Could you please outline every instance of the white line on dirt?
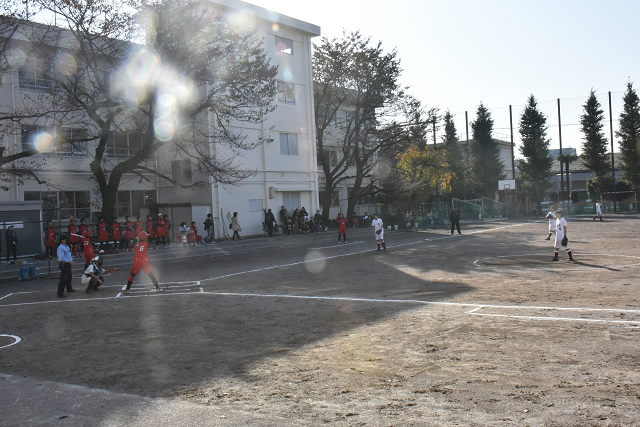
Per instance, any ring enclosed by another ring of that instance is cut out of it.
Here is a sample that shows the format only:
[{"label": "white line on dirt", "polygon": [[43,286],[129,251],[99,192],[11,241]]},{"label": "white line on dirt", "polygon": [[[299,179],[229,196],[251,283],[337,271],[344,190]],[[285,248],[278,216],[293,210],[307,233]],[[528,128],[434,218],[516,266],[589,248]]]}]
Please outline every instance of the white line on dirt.
[{"label": "white line on dirt", "polygon": [[0,347],[0,349],[3,348],[9,347],[19,343],[20,341],[21,343],[21,338],[17,336],[13,335],[4,334],[0,334],[0,336],[9,337],[14,339],[14,342],[10,344]]},{"label": "white line on dirt", "polygon": [[632,324],[640,325],[640,321],[609,320],[605,319],[596,319],[574,318],[551,317],[541,316],[510,315],[500,314],[495,314],[475,313],[467,312],[473,315],[480,316],[496,317],[511,318],[519,319],[542,320],[565,321],[587,322],[596,323],[609,323]]},{"label": "white line on dirt", "polygon": [[[344,243],[340,244],[334,245],[329,246],[313,248],[308,248],[308,250],[316,250],[332,248],[336,247],[340,247],[346,244]],[[349,242],[345,243],[348,245],[351,244],[355,244],[364,243],[364,241],[358,241],[354,242]]]},{"label": "white line on dirt", "polygon": [[10,293],[0,298],[0,300],[1,300],[10,296],[14,294],[12,293]]}]

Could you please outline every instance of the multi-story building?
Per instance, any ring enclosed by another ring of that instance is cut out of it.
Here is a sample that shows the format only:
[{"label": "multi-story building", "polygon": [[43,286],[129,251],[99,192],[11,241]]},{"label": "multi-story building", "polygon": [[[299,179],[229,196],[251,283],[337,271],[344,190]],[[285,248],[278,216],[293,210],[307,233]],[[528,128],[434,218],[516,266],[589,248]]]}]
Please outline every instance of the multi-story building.
[{"label": "multi-story building", "polygon": [[[304,206],[311,213],[318,207],[318,193],[313,105],[311,39],[320,35],[320,27],[238,0],[208,0],[202,3],[212,11],[248,28],[262,41],[272,64],[278,66],[276,103],[278,107],[260,125],[230,124],[255,142],[261,138],[267,141],[250,150],[243,151],[234,161],[240,169],[255,173],[234,185],[219,185],[213,178],[205,177],[206,184],[188,190],[151,175],[126,174],[117,190],[116,213],[121,222],[127,214],[135,218],[161,212],[168,215],[174,224],[195,221],[200,227],[208,212],[219,218],[221,226],[228,226],[227,213],[238,212],[244,235],[261,233],[265,210],[270,208],[276,213],[283,204],[288,210]],[[70,217],[85,218],[93,224],[101,208],[101,197],[90,169],[87,151],[92,146],[90,142],[56,147],[21,161],[36,167],[41,182],[28,176],[16,177],[3,184],[8,191],[0,191],[0,201],[43,201],[44,219],[51,218],[64,228]],[[27,42],[18,40],[16,47],[22,43],[25,60],[4,74],[0,88],[0,101],[7,111],[17,108],[22,99],[37,99],[39,91],[51,89],[46,71],[30,62]],[[166,171],[174,182],[188,184],[195,176],[191,159],[167,150],[160,150],[148,161],[148,166]],[[28,124],[28,120],[21,125],[14,125],[13,135],[6,135],[1,143],[5,148],[5,155],[21,151],[46,131],[42,124]],[[107,145],[106,159],[122,159],[136,152],[144,135],[131,132],[123,133],[113,132]],[[62,127],[52,128],[50,134],[57,132],[56,138],[83,133],[83,127],[62,121]],[[215,126],[215,118],[209,113],[209,126]],[[233,156],[220,148],[219,156]],[[216,226],[215,233],[218,237],[221,229]]]}]

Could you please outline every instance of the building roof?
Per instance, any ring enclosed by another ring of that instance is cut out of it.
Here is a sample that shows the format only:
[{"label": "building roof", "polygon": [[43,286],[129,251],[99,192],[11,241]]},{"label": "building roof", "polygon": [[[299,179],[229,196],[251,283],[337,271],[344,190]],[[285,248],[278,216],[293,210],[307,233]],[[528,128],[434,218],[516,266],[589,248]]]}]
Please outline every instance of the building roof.
[{"label": "building roof", "polygon": [[[571,172],[590,172],[585,167],[583,163],[583,159],[578,155],[578,159],[570,164],[569,168]],[[620,153],[614,153],[614,158],[615,170],[620,170],[621,154]],[[558,173],[560,172],[560,166],[558,160],[554,159],[552,166],[552,171]],[[607,158],[609,163],[611,160],[611,153],[607,153]],[[566,167],[563,165],[563,169]]]},{"label": "building roof", "polygon": [[242,12],[248,13],[268,21],[288,26],[292,28],[309,34],[312,36],[321,36],[321,31],[320,27],[264,8],[239,0],[206,0],[212,3],[218,4],[228,8],[235,9]]}]

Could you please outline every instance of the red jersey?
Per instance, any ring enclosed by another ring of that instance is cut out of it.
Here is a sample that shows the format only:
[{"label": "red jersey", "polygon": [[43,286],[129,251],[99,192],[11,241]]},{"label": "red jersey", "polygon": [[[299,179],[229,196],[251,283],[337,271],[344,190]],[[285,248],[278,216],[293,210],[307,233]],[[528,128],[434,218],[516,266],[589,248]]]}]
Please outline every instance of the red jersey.
[{"label": "red jersey", "polygon": [[339,226],[339,232],[342,233],[346,233],[347,221],[347,219],[343,217],[337,218],[337,220]]},{"label": "red jersey", "polygon": [[135,259],[134,264],[149,264],[148,253],[148,248],[149,242],[140,240],[136,246],[135,255]]},{"label": "red jersey", "polygon": [[164,220],[165,235],[168,236],[170,235],[170,231],[169,231],[171,223],[167,218],[166,220]]},{"label": "red jersey", "polygon": [[140,240],[136,246],[135,251],[135,260],[131,271],[133,275],[137,275],[141,269],[148,274],[152,272],[148,257],[148,248],[149,242]]},{"label": "red jersey", "polygon": [[78,242],[78,237],[74,234],[77,234],[77,228],[75,224],[70,224],[68,228],[68,232],[72,244],[77,244]]},{"label": "red jersey", "polygon": [[119,241],[121,240],[120,224],[116,222],[115,221],[112,225],[114,240]]},{"label": "red jersey", "polygon": [[136,236],[140,234],[143,230],[144,232],[144,223],[140,220],[139,220],[135,222],[136,228],[135,234]]},{"label": "red jersey", "polygon": [[94,250],[93,246],[89,237],[87,236],[85,237],[84,237],[82,241],[83,245],[85,258],[85,262],[86,264],[90,264],[91,260],[95,257]]},{"label": "red jersey", "polygon": [[55,229],[53,226],[48,228],[45,237],[45,246],[47,247],[51,247],[55,246]]},{"label": "red jersey", "polygon": [[149,236],[147,237],[153,238],[154,236],[154,225],[152,220],[148,221],[147,220],[146,226],[147,230],[146,231]]},{"label": "red jersey", "polygon": [[160,219],[157,221],[156,232],[157,236],[162,237],[166,236],[165,235],[165,227],[164,220]]},{"label": "red jersey", "polygon": [[85,225],[80,225],[80,234],[84,237],[88,237],[88,227]]},{"label": "red jersey", "polygon": [[100,241],[104,241],[104,242],[108,241],[107,225],[106,222],[100,222],[102,223],[98,223],[97,228],[98,226],[99,237]]},{"label": "red jersey", "polygon": [[197,236],[198,234],[198,230],[196,226],[193,225],[189,228],[195,233],[193,234]]},{"label": "red jersey", "polygon": [[[125,224],[125,238],[128,239],[133,239],[133,229],[132,227],[133,225],[131,221],[126,221]],[[142,227],[139,228],[141,228],[140,231],[142,231]]]}]

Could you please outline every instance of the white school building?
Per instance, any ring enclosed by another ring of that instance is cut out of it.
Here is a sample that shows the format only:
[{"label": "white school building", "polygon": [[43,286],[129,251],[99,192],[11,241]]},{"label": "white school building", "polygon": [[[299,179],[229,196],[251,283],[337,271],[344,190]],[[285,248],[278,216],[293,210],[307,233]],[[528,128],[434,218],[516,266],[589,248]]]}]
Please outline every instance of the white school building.
[{"label": "white school building", "polygon": [[[318,209],[318,171],[316,153],[311,46],[313,38],[320,35],[320,27],[238,0],[206,0],[205,4],[229,20],[247,25],[263,43],[273,65],[278,65],[276,102],[277,108],[262,125],[239,128],[253,142],[261,137],[268,141],[234,159],[243,170],[256,171],[253,175],[234,185],[220,185],[212,180],[194,190],[181,188],[153,177],[145,180],[137,176],[126,176],[118,190],[116,211],[120,222],[127,214],[134,218],[160,212],[169,215],[176,232],[179,223],[195,221],[202,235],[207,212],[220,219],[221,226],[228,226],[227,213],[238,212],[243,235],[261,234],[265,210],[270,208],[276,216],[282,205],[290,209],[305,207],[309,213]],[[101,211],[101,196],[89,167],[89,160],[84,147],[62,147],[42,156],[32,156],[21,162],[37,164],[38,174],[46,183],[42,184],[27,176],[13,178],[3,184],[7,191],[0,191],[0,202],[43,201],[44,219],[52,218],[56,224],[66,228],[69,217],[86,218],[91,225],[97,221],[96,213]],[[23,66],[9,69],[3,76],[0,88],[0,104],[8,112],[25,96],[35,98],[39,89],[48,87],[46,81],[25,62]],[[191,176],[189,161],[161,151],[149,162],[183,176]],[[6,135],[2,142],[6,155],[19,152],[31,133],[39,131],[23,123],[12,136]],[[112,157],[127,156],[136,148],[135,138],[131,135],[123,140],[116,139],[106,147]],[[220,228],[215,227],[215,235],[219,238]],[[210,126],[214,120],[210,114]]]}]

